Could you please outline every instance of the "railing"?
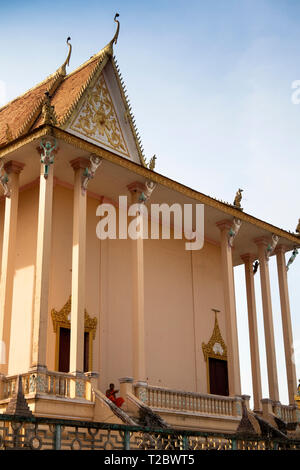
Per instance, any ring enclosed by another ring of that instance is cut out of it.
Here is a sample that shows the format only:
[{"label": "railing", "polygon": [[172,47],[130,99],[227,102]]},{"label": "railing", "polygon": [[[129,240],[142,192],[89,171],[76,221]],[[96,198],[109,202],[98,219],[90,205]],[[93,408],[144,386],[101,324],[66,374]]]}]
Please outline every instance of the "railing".
[{"label": "railing", "polygon": [[148,385],[143,387],[139,386],[135,386],[135,395],[147,405],[153,408],[189,412],[193,412],[211,415],[234,416],[241,415],[241,399],[238,397],[229,397],[180,391],[151,386]]},{"label": "railing", "polygon": [[[75,377],[74,375],[57,372],[51,372],[49,371],[43,372],[38,371],[29,373],[22,374],[22,386],[24,395],[31,394],[42,394],[51,395],[68,398],[83,398],[88,400],[92,400],[92,395],[90,381],[85,377]],[[7,376],[3,381],[3,393],[1,399],[11,398],[16,390],[18,376]]]},{"label": "railing", "polygon": [[37,450],[147,450],[153,449],[158,450],[178,451],[185,450],[195,451],[206,450],[293,450],[300,449],[300,440],[288,440],[272,439],[255,436],[247,438],[231,434],[213,433],[170,429],[166,430],[106,423],[86,422],[35,417],[27,418],[5,415],[0,415],[0,450],[10,449]]},{"label": "railing", "polygon": [[287,405],[283,405],[279,403],[274,403],[273,406],[273,413],[286,423],[292,423],[296,421],[295,416],[295,406]]}]

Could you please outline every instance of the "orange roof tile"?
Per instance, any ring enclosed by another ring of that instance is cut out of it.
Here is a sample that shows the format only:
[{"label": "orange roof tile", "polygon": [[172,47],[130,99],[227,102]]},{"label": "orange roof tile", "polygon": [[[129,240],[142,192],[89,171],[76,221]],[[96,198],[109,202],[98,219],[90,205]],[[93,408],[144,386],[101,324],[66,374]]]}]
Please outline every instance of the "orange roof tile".
[{"label": "orange roof tile", "polygon": [[1,145],[7,142],[7,126],[9,126],[8,130],[12,135],[13,138],[17,138],[22,132],[26,132],[31,126],[36,119],[40,111],[45,94],[45,92],[51,89],[57,79],[55,75],[50,77],[40,84],[30,90],[23,95],[17,98],[11,102],[0,108],[0,145]]}]

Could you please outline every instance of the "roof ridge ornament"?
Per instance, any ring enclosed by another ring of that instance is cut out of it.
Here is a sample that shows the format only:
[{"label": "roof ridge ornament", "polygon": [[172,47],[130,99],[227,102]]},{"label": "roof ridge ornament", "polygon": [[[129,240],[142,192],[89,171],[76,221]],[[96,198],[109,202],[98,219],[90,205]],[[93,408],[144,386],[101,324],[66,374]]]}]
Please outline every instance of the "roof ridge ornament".
[{"label": "roof ridge ornament", "polygon": [[51,125],[57,125],[57,117],[55,111],[55,109],[53,105],[51,105],[51,100],[52,96],[49,95],[51,94],[47,91],[44,95],[45,95],[42,107],[42,111],[41,111],[44,122],[44,124]]},{"label": "roof ridge ornament", "polygon": [[114,20],[117,24],[117,29],[114,36],[112,40],[112,43],[117,44],[118,36],[119,36],[120,24],[119,20],[116,19],[120,16],[119,13],[116,13],[114,19]]},{"label": "roof ridge ornament", "polygon": [[65,61],[62,65],[57,71],[58,74],[61,75],[65,76],[66,74],[66,68],[67,64],[69,66],[70,59],[72,51],[72,46],[70,42],[69,42],[71,39],[71,37],[68,37],[66,41],[67,46],[68,44],[69,49],[67,57]]},{"label": "roof ridge ornament", "polygon": [[114,19],[114,20],[117,24],[117,28],[113,38],[112,39],[105,47],[105,48],[100,51],[100,53],[105,52],[108,54],[112,56],[113,54],[113,44],[117,44],[118,36],[119,36],[120,24],[119,20],[117,18],[120,16],[119,13],[116,13]]}]

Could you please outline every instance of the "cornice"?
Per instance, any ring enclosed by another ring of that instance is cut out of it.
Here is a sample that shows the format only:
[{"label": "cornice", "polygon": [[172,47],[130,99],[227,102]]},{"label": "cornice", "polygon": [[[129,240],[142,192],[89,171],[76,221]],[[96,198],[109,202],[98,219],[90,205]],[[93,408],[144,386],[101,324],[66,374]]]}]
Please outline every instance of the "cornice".
[{"label": "cornice", "polygon": [[251,224],[272,234],[272,233],[291,242],[296,246],[300,247],[300,237],[259,219],[243,211],[236,209],[232,206],[192,189],[167,177],[153,171],[143,166],[95,145],[54,126],[42,125],[29,134],[10,143],[0,149],[0,159],[8,155],[21,147],[34,141],[46,135],[52,135],[57,138],[84,151],[96,154],[104,159],[129,170],[136,174],[184,195],[199,202],[223,212],[225,216],[235,217],[243,221]]}]

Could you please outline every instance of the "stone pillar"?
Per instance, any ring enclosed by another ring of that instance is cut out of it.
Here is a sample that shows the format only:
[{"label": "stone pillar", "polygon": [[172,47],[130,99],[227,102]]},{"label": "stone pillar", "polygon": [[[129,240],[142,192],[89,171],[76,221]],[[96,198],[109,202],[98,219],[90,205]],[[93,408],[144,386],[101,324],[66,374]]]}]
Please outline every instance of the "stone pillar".
[{"label": "stone pillar", "polygon": [[2,258],[2,263],[0,289],[0,344],[1,348],[0,355],[5,363],[0,364],[0,372],[4,374],[8,374],[11,324],[12,303],[13,293],[13,286],[15,267],[16,239],[18,211],[19,187],[19,175],[25,164],[15,161],[10,161],[5,164],[4,168],[8,175],[9,181],[9,197],[5,197],[5,209],[3,235]]},{"label": "stone pillar", "polygon": [[223,284],[225,307],[226,329],[227,346],[228,366],[229,396],[237,396],[241,395],[240,371],[238,341],[235,298],[234,279],[232,259],[232,249],[228,241],[228,233],[232,226],[232,220],[225,220],[217,223],[217,225],[221,233],[221,250],[222,262]]},{"label": "stone pillar", "polygon": [[130,403],[128,400],[128,394],[134,395],[133,386],[133,379],[134,378],[130,377],[119,378],[120,388],[120,395],[124,400],[124,406],[122,407],[124,411],[128,412],[130,408]]},{"label": "stone pillar", "polygon": [[71,325],[70,354],[70,372],[74,374],[83,374],[84,366],[84,322],[85,300],[85,285],[86,281],[85,277],[86,265],[86,215],[87,197],[82,185],[83,181],[83,172],[89,165],[89,160],[82,158],[78,158],[69,162],[73,168],[75,173],[74,178],[74,194],[73,217],[73,238],[72,261],[72,270]]},{"label": "stone pillar", "polygon": [[[133,332],[133,375],[134,381],[145,382],[146,378],[145,349],[144,300],[144,241],[142,237],[135,240],[130,240],[131,246],[132,270],[132,310]],[[136,181],[127,187],[131,194],[131,204],[135,204],[138,203],[139,198],[145,190],[145,185]]]},{"label": "stone pillar", "polygon": [[48,306],[49,286],[51,246],[52,224],[53,183],[53,166],[51,163],[48,167],[47,177],[45,177],[45,167],[42,162],[41,167],[39,190],[39,200],[38,221],[37,244],[36,265],[35,286],[35,293],[33,323],[32,362],[31,369],[46,369],[46,364],[47,335],[48,315]]},{"label": "stone pillar", "polygon": [[276,402],[279,401],[278,381],[277,372],[275,347],[273,321],[271,297],[269,271],[268,260],[266,255],[266,251],[268,244],[268,240],[264,238],[254,240],[258,247],[261,287],[264,320],[265,340],[268,373],[269,395],[270,399]]},{"label": "stone pillar", "polygon": [[273,402],[272,400],[267,398],[268,399],[263,399],[261,400],[262,406],[262,413],[264,418],[268,421],[269,416],[273,414]]},{"label": "stone pillar", "polygon": [[293,354],[293,340],[291,319],[289,298],[285,252],[285,247],[281,245],[275,250],[277,261],[277,266],[279,287],[281,307],[282,324],[285,353],[285,357],[287,378],[289,401],[291,405],[295,403],[295,395],[297,391],[297,385],[295,365],[292,360]]},{"label": "stone pillar", "polygon": [[261,384],[261,377],[258,339],[257,320],[256,307],[255,292],[253,268],[253,262],[255,259],[251,254],[246,254],[241,257],[244,263],[245,269],[246,289],[247,295],[248,317],[251,359],[252,379],[253,387],[254,409],[257,411],[261,410],[262,389]]}]

